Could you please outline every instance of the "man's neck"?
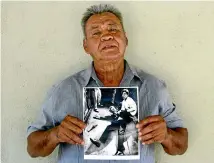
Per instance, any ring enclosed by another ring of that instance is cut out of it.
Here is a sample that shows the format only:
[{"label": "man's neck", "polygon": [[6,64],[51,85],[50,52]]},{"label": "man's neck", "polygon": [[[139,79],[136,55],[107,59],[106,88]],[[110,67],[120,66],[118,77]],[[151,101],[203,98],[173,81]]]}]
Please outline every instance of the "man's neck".
[{"label": "man's neck", "polygon": [[119,86],[124,74],[125,68],[124,63],[124,59],[122,59],[117,61],[105,63],[94,62],[94,66],[97,76],[102,83],[107,87],[115,87]]}]

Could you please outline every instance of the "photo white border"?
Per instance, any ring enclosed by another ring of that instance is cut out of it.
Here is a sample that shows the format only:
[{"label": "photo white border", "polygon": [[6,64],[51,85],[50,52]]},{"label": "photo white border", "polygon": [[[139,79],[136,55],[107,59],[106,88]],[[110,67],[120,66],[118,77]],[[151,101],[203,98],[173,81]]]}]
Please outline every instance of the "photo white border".
[{"label": "photo white border", "polygon": [[140,160],[140,154],[136,155],[135,157],[135,155],[121,156],[114,156],[100,155],[84,155],[84,160]]},{"label": "photo white border", "polygon": [[[138,155],[119,156],[115,156],[101,155],[85,155],[84,151],[83,149],[84,160],[140,160],[140,152],[141,154],[140,142],[138,138]],[[130,86],[124,87],[124,86],[122,87],[83,87],[82,91],[83,95],[83,99],[84,97],[84,90],[87,89],[94,88],[107,89],[105,88],[110,89],[121,89],[125,88],[123,89],[136,88],[137,90],[137,100],[138,116],[138,123],[139,121],[139,87],[137,86]],[[82,108],[83,110],[83,121],[84,119],[84,100],[82,100],[83,102],[83,106],[82,104],[83,108]],[[83,133],[83,138],[84,136],[84,131]]]}]

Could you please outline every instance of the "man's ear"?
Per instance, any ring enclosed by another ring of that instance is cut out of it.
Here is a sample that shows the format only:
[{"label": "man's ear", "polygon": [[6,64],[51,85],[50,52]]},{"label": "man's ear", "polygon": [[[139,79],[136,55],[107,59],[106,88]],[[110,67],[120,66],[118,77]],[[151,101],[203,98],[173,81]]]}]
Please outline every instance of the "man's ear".
[{"label": "man's ear", "polygon": [[126,45],[127,47],[128,45],[128,39],[126,35],[126,33],[125,33]]},{"label": "man's ear", "polygon": [[83,46],[86,53],[89,54],[88,48],[86,40],[86,37],[83,41]]},{"label": "man's ear", "polygon": [[128,46],[128,38],[126,36],[126,46]]}]

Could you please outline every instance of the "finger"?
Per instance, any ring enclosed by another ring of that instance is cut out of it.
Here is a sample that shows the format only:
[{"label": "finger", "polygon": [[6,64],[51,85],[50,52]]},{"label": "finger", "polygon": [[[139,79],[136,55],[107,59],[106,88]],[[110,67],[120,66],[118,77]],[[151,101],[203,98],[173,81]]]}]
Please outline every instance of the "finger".
[{"label": "finger", "polygon": [[144,142],[145,141],[147,141],[155,137],[156,137],[156,135],[160,134],[155,131],[153,132],[151,132],[145,135],[139,136],[139,139]]},{"label": "finger", "polygon": [[65,130],[64,133],[66,135],[77,144],[82,144],[83,146],[84,142],[79,136],[78,136],[73,132],[70,130]]},{"label": "finger", "polygon": [[155,116],[150,116],[146,118],[145,119],[140,121],[136,126],[138,129],[143,127],[151,123],[159,121],[163,119],[162,117],[158,115],[153,115]]},{"label": "finger", "polygon": [[78,126],[74,124],[69,121],[63,121],[61,124],[62,127],[65,128],[69,129],[75,133],[78,134],[82,133],[82,129],[78,127]]},{"label": "finger", "polygon": [[154,143],[154,139],[152,138],[146,141],[143,141],[142,145],[143,144],[146,145],[144,144],[148,145]]},{"label": "finger", "polygon": [[68,115],[66,117],[67,121],[68,120],[82,129],[84,129],[86,126],[86,124],[81,120],[75,117]]},{"label": "finger", "polygon": [[139,133],[141,133],[141,135],[145,135],[151,132],[155,131],[161,127],[160,124],[161,126],[160,122],[155,122],[157,123],[152,123],[147,126],[144,128],[140,129]]},{"label": "finger", "polygon": [[145,141],[144,140],[142,144],[147,144],[147,145],[151,144],[155,142],[159,142],[159,139],[160,135],[161,134],[157,135],[152,138]]},{"label": "finger", "polygon": [[139,137],[139,141],[140,140],[143,142],[147,141],[153,138],[153,133],[149,133],[149,134]]},{"label": "finger", "polygon": [[60,142],[65,142],[71,144],[77,144],[72,140],[68,137],[68,136],[63,133],[59,133],[59,135],[57,136]]}]

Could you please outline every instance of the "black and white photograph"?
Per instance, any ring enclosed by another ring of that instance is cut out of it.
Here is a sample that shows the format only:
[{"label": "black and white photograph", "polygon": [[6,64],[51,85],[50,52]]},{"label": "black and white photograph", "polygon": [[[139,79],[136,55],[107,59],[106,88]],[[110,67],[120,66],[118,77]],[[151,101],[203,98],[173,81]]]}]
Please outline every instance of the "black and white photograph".
[{"label": "black and white photograph", "polygon": [[83,117],[84,121],[87,125],[83,133],[83,138],[85,143],[84,148],[84,159],[118,160],[135,159],[140,159],[140,151],[137,131],[136,126],[139,120],[138,93],[138,87],[85,87],[83,90],[83,106],[84,110],[83,113]]}]

